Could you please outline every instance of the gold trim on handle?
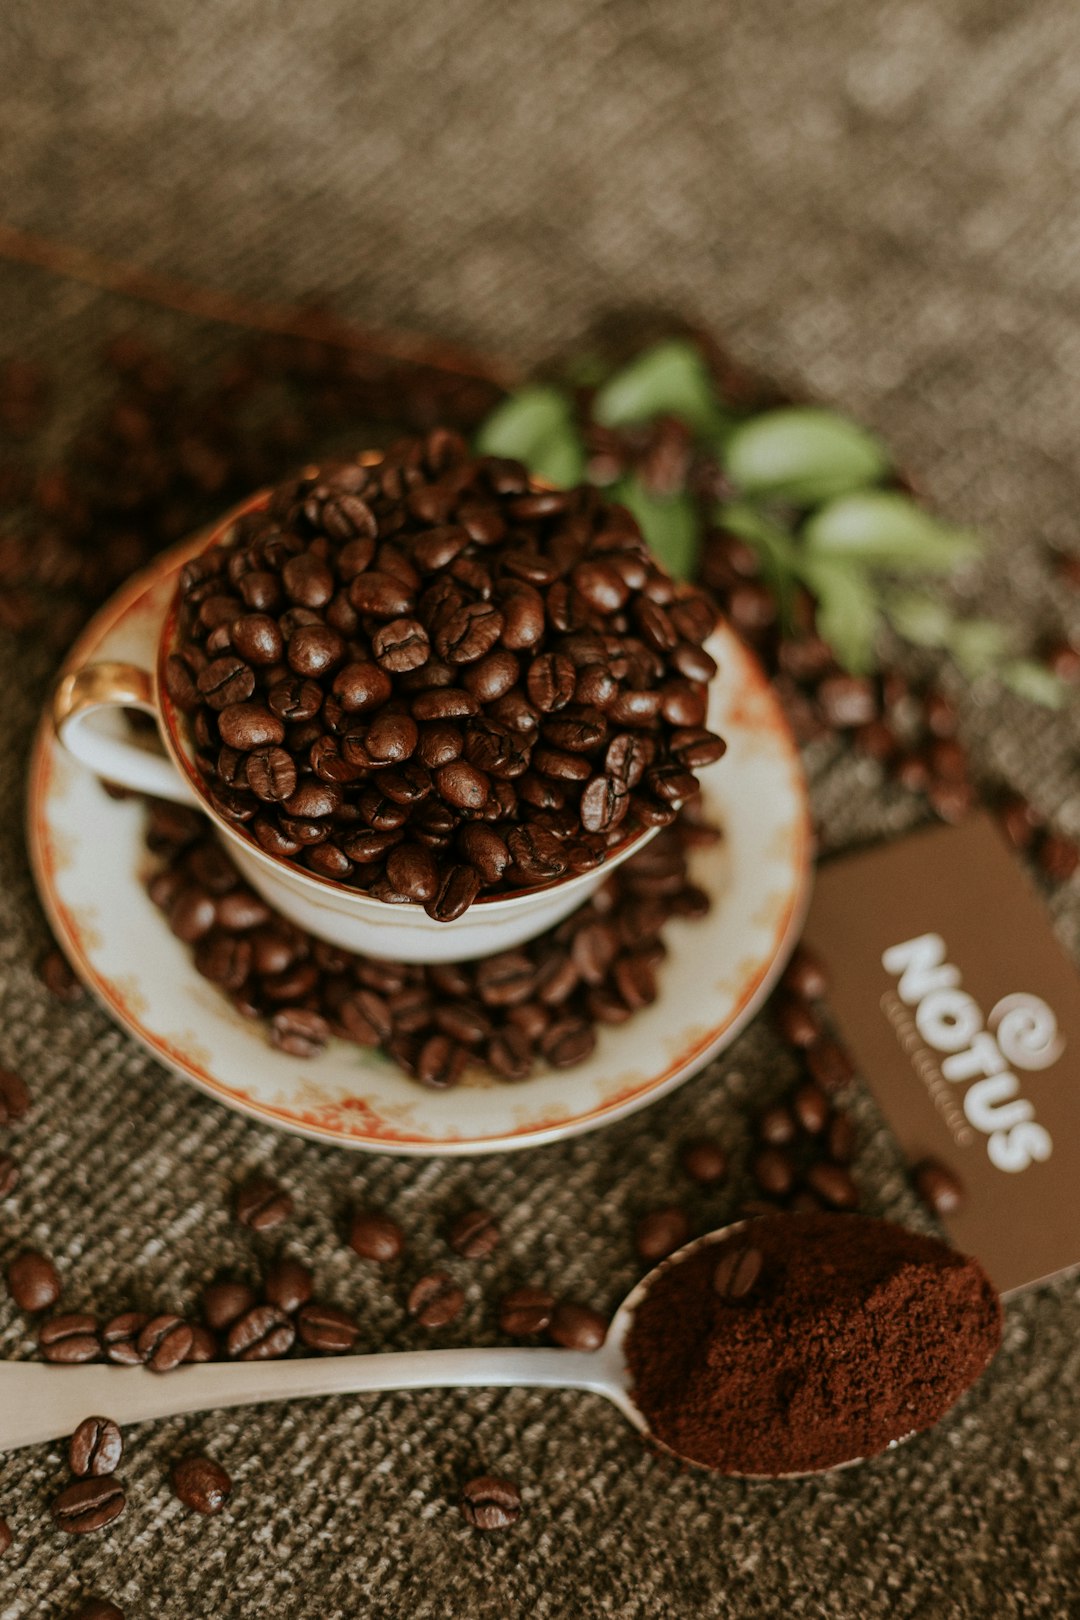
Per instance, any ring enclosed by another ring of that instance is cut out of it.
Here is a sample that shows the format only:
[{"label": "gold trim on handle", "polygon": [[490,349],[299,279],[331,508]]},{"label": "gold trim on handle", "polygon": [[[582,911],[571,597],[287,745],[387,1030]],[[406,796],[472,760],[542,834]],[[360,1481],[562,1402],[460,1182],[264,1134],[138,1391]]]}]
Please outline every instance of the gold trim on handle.
[{"label": "gold trim on handle", "polygon": [[63,677],[54,693],[51,715],[53,728],[59,738],[63,726],[71,719],[91,709],[109,704],[130,706],[153,711],[153,681],[149,672],[131,664],[104,661],[85,666]]}]

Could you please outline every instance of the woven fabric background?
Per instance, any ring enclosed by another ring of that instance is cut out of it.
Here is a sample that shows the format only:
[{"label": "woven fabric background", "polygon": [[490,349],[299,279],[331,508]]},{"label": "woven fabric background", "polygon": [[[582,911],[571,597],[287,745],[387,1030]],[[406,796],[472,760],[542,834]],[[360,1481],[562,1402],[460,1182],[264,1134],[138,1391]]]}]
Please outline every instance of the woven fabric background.
[{"label": "woven fabric background", "polygon": [[[248,295],[290,299],[321,291],[354,319],[408,324],[536,363],[612,307],[662,305],[700,317],[725,334],[739,357],[835,401],[879,428],[948,514],[980,525],[995,542],[981,597],[1029,635],[1067,614],[1037,541],[1076,545],[1080,403],[1080,46],[1069,0],[814,0],[714,6],[703,0],[437,0],[315,0],[290,8],[233,0],[188,7],[151,0],[9,0],[0,29],[0,207],[11,223]],[[0,1564],[1,1615],[53,1620],[97,1589],[135,1617],[437,1620],[647,1620],[774,1617],[1064,1617],[1080,1607],[1080,1297],[1066,1279],[1011,1306],[1004,1350],[978,1390],[940,1429],[865,1467],[816,1481],[760,1486],[711,1480],[652,1458],[601,1399],[525,1392],[401,1395],[173,1421],[129,1433],[127,1514],[100,1536],[63,1538],[46,1511],[65,1474],[59,1446],[13,1454],[0,1466],[0,1506],[17,1539]],[[707,1072],[659,1105],[598,1135],[508,1158],[438,1163],[350,1156],[245,1123],[156,1066],[93,1005],[58,1008],[30,971],[47,938],[20,835],[27,747],[50,672],[48,656],[0,640],[4,711],[0,765],[0,1060],[25,1072],[38,1101],[16,1144],[24,1182],[3,1210],[3,1255],[32,1242],[57,1256],[69,1306],[191,1308],[209,1263],[247,1265],[254,1245],[229,1219],[231,1189],[256,1165],[278,1174],[298,1199],[289,1244],[316,1266],[323,1292],[362,1315],[362,1348],[416,1343],[400,1309],[404,1281],[446,1254],[445,1217],[473,1199],[499,1211],[506,1242],[484,1265],[452,1264],[469,1282],[469,1307],[442,1342],[494,1342],[492,1302],[507,1283],[546,1275],[568,1293],[611,1307],[637,1275],[629,1235],[637,1212],[680,1193],[673,1144],[704,1128],[738,1141],[738,1100],[782,1085],[789,1063],[761,1021]],[[133,327],[187,354],[224,352],[232,335],[24,269],[0,266],[0,350],[37,353],[56,368],[64,398],[58,438],[84,417],[98,387],[91,364],[105,334]],[[964,728],[981,772],[1003,775],[1078,835],[1077,723],[989,693],[963,695]],[[830,848],[902,828],[922,814],[915,801],[882,786],[875,766],[837,763],[827,749],[809,762]],[[394,1209],[411,1235],[410,1259],[392,1279],[371,1276],[342,1244],[343,1212],[359,1196]],[[233,1504],[213,1522],[185,1513],[167,1487],[167,1459],[190,1447],[209,1449],[235,1476]],[[520,1480],[526,1513],[511,1534],[482,1538],[465,1527],[455,1503],[461,1481],[485,1469]],[[864,1096],[861,1175],[872,1209],[918,1220],[892,1149]],[[1080,950],[1080,886],[1052,902],[1063,940]],[[699,1224],[717,1224],[741,1197],[739,1185],[690,1203]],[[30,1355],[22,1318],[0,1303],[3,1353]]]}]

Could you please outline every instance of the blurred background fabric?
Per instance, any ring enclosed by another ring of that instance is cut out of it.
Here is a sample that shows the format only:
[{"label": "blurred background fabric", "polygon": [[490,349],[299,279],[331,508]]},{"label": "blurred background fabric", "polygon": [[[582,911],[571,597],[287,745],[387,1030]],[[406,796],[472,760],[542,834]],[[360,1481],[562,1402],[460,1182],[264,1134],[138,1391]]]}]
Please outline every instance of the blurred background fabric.
[{"label": "blurred background fabric", "polygon": [[[686,1],[313,0],[295,8],[233,0],[189,8],[156,0],[10,0],[0,24],[0,214],[8,224],[250,297],[296,301],[316,294],[357,322],[401,324],[511,356],[524,373],[618,308],[670,309],[716,328],[741,360],[835,403],[879,430],[945,513],[980,527],[994,544],[980,599],[1030,635],[1055,612],[1059,593],[1039,543],[1076,548],[1080,398],[1080,48],[1073,5],[992,0],[759,0],[753,7]],[[0,1563],[0,1615],[58,1620],[98,1590],[136,1617],[432,1617],[647,1620],[768,1617],[1062,1617],[1080,1606],[1080,1300],[1067,1278],[1011,1306],[1005,1349],[985,1382],[941,1428],[866,1466],[822,1480],[764,1486],[714,1480],[651,1457],[599,1398],[500,1391],[396,1396],[178,1420],[130,1433],[127,1514],[99,1536],[63,1538],[46,1509],[65,1477],[60,1446],[3,1459],[0,1504],[16,1542]],[[342,1214],[352,1199],[387,1205],[404,1221],[419,1265],[443,1260],[446,1215],[477,1201],[499,1212],[507,1239],[470,1282],[469,1309],[444,1342],[494,1342],[492,1303],[502,1287],[544,1275],[570,1295],[611,1307],[636,1275],[629,1235],[637,1213],[679,1195],[673,1144],[705,1128],[736,1138],[735,1104],[784,1080],[789,1062],[761,1020],[706,1074],[640,1116],[572,1143],[474,1163],[355,1158],[239,1120],[159,1068],[93,1006],[58,1008],[30,971],[46,939],[20,835],[26,756],[51,657],[0,638],[5,711],[0,777],[0,1060],[26,1073],[39,1107],[18,1141],[24,1183],[4,1211],[4,1256],[30,1242],[57,1256],[69,1305],[192,1307],[207,1261],[243,1264],[251,1248],[229,1219],[230,1192],[247,1169],[267,1167],[293,1189],[300,1214],[287,1235],[329,1297],[362,1313],[361,1348],[405,1343],[399,1279],[370,1276],[343,1247]],[[83,420],[101,387],[94,361],[107,335],[133,329],[184,356],[226,354],[236,334],[17,265],[0,263],[0,352],[39,356],[57,375],[57,443]],[[1076,835],[1078,723],[1007,699],[973,698],[963,716],[979,767],[1005,777]],[[865,761],[825,771],[814,804],[838,844],[898,827]],[[455,1503],[461,1482],[480,1471],[506,1472],[522,1485],[526,1512],[513,1532],[484,1538],[465,1527]],[[166,1484],[169,1458],[204,1447],[237,1481],[231,1508],[213,1522],[185,1513]],[[872,1210],[915,1218],[897,1159],[864,1098],[862,1178]],[[1066,889],[1053,902],[1062,939],[1080,944],[1079,899]],[[4,1353],[31,1354],[25,1322],[3,1299]],[[698,1200],[697,1220],[726,1215],[730,1202]]]}]

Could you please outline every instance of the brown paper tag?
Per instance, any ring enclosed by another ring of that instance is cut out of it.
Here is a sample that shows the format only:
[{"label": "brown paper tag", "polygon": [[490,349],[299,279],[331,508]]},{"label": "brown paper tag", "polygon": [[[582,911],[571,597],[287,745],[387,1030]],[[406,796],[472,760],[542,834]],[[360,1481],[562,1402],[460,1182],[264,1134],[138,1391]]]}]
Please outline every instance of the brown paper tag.
[{"label": "brown paper tag", "polygon": [[963,1208],[943,1223],[958,1247],[977,1256],[1003,1294],[1038,1281],[1080,1262],[1080,978],[1054,937],[1046,911],[992,819],[980,813],[959,827],[938,827],[828,864],[820,871],[805,937],[830,970],[829,1006],[854,1057],[911,1163],[932,1156],[956,1171],[967,1190]]}]

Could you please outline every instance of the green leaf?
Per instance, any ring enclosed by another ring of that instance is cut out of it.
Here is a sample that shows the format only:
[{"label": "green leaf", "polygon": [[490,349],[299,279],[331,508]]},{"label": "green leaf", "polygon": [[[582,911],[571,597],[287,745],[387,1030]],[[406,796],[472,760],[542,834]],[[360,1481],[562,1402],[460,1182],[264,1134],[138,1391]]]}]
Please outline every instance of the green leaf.
[{"label": "green leaf", "polygon": [[610,491],[611,498],[622,502],[635,517],[650,548],[664,568],[676,578],[686,580],[692,576],[696,563],[700,541],[700,524],[692,501],[688,495],[656,496],[647,491],[635,477],[628,477]]},{"label": "green leaf", "polygon": [[789,623],[791,601],[800,576],[799,552],[791,536],[757,507],[740,501],[722,505],[717,512],[717,520],[720,526],[742,539],[756,551],[760,559],[765,579],[777,601],[782,625]]},{"label": "green leaf", "polygon": [[875,645],[880,623],[880,606],[877,592],[864,572],[826,559],[813,559],[804,565],[804,578],[817,600],[816,626],[819,634],[831,646],[838,661],[850,674],[865,674],[876,667]]},{"label": "green leaf", "polygon": [[643,351],[604,382],[593,399],[592,418],[602,426],[617,428],[646,422],[662,414],[679,418],[699,437],[712,437],[724,431],[729,420],[717,401],[708,369],[699,350],[686,340],[668,340]]},{"label": "green leaf", "polygon": [[1060,709],[1066,701],[1066,690],[1059,677],[1043,664],[1030,659],[1018,658],[1005,663],[998,672],[999,678],[1004,685],[1021,697],[1050,708]]},{"label": "green leaf", "polygon": [[576,425],[572,402],[561,390],[549,386],[537,385],[523,388],[498,405],[480,427],[476,442],[479,453],[521,460],[532,473],[561,486],[572,486],[584,479],[585,453]]},{"label": "green leaf", "polygon": [[733,430],[724,449],[724,470],[734,485],[744,493],[782,498],[801,506],[811,506],[878,482],[890,468],[884,447],[860,426],[835,412],[812,407],[785,407],[756,415]]},{"label": "green leaf", "polygon": [[883,600],[883,611],[893,629],[903,638],[915,645],[934,648],[948,647],[954,624],[953,614],[944,602],[934,598],[911,593],[891,593]]},{"label": "green leaf", "polygon": [[947,646],[957,664],[969,678],[974,679],[995,669],[1009,650],[1009,635],[1003,626],[989,619],[971,618],[955,621],[948,639]]},{"label": "green leaf", "polygon": [[949,571],[978,552],[979,543],[976,537],[945,526],[905,496],[892,492],[876,491],[850,495],[836,499],[811,516],[802,531],[807,550],[820,557],[843,560],[901,571]]}]

